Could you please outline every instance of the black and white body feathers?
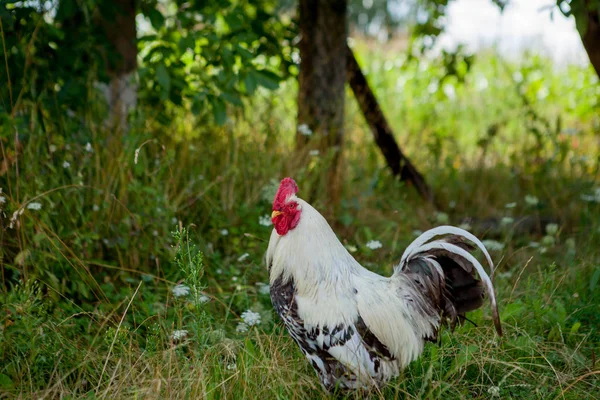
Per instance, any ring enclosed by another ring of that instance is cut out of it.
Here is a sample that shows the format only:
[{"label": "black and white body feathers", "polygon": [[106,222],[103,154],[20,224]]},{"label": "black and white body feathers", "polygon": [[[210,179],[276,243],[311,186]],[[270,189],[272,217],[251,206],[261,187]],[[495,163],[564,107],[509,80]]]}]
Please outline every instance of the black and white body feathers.
[{"label": "black and white body feathers", "polygon": [[466,241],[474,243],[483,253],[493,269],[491,258],[482,243],[471,234],[458,228],[447,226],[439,227],[423,233],[406,249],[391,277],[383,277],[363,268],[341,244],[324,218],[310,205],[294,195],[290,199],[298,203],[302,213],[298,225],[283,236],[273,230],[266,256],[270,276],[271,298],[275,309],[289,332],[316,371],[324,387],[330,391],[337,387],[344,389],[377,386],[398,375],[399,371],[420,355],[426,341],[435,341],[440,327],[447,320],[453,327],[464,313],[481,307],[485,293],[491,301],[493,317],[497,330],[501,334],[494,291],[491,280],[475,257],[469,252],[472,248]]}]

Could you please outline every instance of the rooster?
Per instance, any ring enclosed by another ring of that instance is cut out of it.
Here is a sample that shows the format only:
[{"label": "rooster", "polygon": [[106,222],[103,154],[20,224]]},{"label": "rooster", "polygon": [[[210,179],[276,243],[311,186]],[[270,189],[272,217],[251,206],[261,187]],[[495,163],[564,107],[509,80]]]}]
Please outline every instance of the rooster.
[{"label": "rooster", "polygon": [[441,226],[425,232],[413,241],[404,252],[391,277],[383,277],[364,268],[355,260],[340,242],[323,216],[307,202],[296,196],[298,187],[293,179],[285,178],[281,182],[273,202],[272,220],[274,227],[266,254],[266,261],[269,271],[271,300],[275,309],[288,331],[317,373],[325,390],[379,387],[422,354],[425,341],[436,341],[440,326],[447,321],[453,328],[465,312],[480,308],[486,291],[491,303],[493,320],[498,334],[502,334],[492,282],[477,259],[468,251],[476,249],[465,241],[470,241],[480,248],[493,271],[492,260],[482,243],[467,231],[452,226]]}]

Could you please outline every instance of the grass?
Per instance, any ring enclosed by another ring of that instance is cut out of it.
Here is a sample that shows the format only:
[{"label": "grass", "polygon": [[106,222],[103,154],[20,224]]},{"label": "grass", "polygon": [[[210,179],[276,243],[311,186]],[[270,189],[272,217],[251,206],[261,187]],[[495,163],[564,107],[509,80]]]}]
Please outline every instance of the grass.
[{"label": "grass", "polygon": [[[293,154],[295,84],[288,82],[276,94],[260,93],[222,128],[207,126],[183,111],[170,131],[153,121],[152,110],[143,110],[127,136],[115,136],[93,118],[46,121],[43,113],[22,115],[1,125],[3,161],[0,182],[6,201],[2,206],[0,324],[0,398],[269,398],[298,399],[326,397],[314,373],[271,310],[270,300],[257,283],[268,282],[262,259],[271,229],[258,223],[268,212],[277,181],[290,174],[300,183],[300,193],[310,193],[313,179],[326,165],[326,155],[313,157],[310,163],[299,168]],[[402,146],[420,168],[446,207],[441,213],[422,203],[413,190],[391,178],[350,96],[348,106],[344,195],[334,221],[338,235],[365,267],[387,275],[414,233],[447,221],[458,225],[468,220],[475,234],[497,243],[492,255],[498,266],[495,279],[505,337],[495,336],[487,307],[468,316],[478,325],[465,324],[454,332],[444,331],[440,345],[427,345],[424,355],[381,391],[367,393],[370,398],[475,398],[600,399],[600,314],[600,203],[581,199],[594,193],[598,178],[597,116],[598,82],[590,69],[571,67],[559,71],[537,56],[526,56],[520,64],[509,64],[492,54],[481,54],[463,84],[451,77],[441,83],[443,67],[432,60],[419,65],[358,47],[370,79]],[[260,313],[261,322],[242,333],[236,330],[246,309]],[[190,295],[177,297],[172,290],[177,283],[190,286]],[[381,240],[383,248],[372,251],[364,245],[370,240]],[[312,204],[321,209],[324,196],[317,194]],[[187,331],[186,336],[174,338],[173,331]],[[361,399],[364,392],[346,396]],[[40,202],[40,209],[26,207]]]}]

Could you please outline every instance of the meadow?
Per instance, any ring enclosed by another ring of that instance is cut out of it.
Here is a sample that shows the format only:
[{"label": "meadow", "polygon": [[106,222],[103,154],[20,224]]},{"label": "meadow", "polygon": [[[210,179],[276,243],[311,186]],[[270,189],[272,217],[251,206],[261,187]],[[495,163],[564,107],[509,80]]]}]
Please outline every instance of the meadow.
[{"label": "meadow", "polygon": [[[301,399],[326,397],[313,371],[272,310],[263,256],[272,227],[269,218],[274,192],[283,176],[293,176],[314,206],[323,209],[325,196],[311,190],[314,179],[327,166],[328,154],[314,154],[308,164],[299,166],[293,152],[296,123],[296,83],[289,79],[275,93],[259,90],[242,109],[231,110],[228,121],[219,128],[179,108],[170,126],[162,125],[153,108],[139,108],[126,135],[105,129],[102,107],[91,103],[87,114],[51,121],[44,106],[30,104],[27,111],[1,123],[0,208],[1,277],[0,312],[0,398],[112,398]],[[348,90],[343,196],[333,222],[337,235],[363,266],[388,276],[406,246],[422,230],[448,223],[467,228],[485,240],[497,265],[494,279],[505,336],[496,336],[487,306],[467,316],[473,322],[443,332],[440,344],[427,344],[424,355],[381,391],[341,395],[346,398],[422,399],[441,398],[600,399],[600,222],[599,82],[592,69],[576,66],[556,68],[545,58],[528,53],[519,61],[506,61],[491,51],[477,54],[467,74],[467,60],[456,60],[457,75],[446,76],[447,69],[436,60],[411,60],[385,48],[373,50],[358,42],[356,51],[400,144],[431,185],[444,209],[438,210],[420,200],[414,189],[392,178],[351,95]]]}]

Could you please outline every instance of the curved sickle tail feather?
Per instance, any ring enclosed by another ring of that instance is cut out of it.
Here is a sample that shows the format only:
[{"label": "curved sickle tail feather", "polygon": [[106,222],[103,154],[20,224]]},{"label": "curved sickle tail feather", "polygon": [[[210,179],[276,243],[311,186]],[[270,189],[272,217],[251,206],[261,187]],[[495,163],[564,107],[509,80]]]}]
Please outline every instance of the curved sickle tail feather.
[{"label": "curved sickle tail feather", "polygon": [[[449,317],[454,325],[458,316],[478,308],[482,305],[482,283],[489,297],[492,310],[492,316],[496,330],[501,337],[502,332],[492,280],[480,263],[469,251],[475,248],[464,241],[468,240],[473,242],[484,254],[490,266],[492,277],[494,270],[494,266],[490,256],[482,242],[470,233],[460,228],[449,226],[441,226],[427,231],[415,239],[407,248],[402,256],[400,263],[395,268],[394,274],[416,274],[426,277],[428,284],[423,287],[433,304],[441,309],[442,313]],[[477,280],[474,274],[475,270],[482,281]],[[445,236],[444,238],[433,240],[437,236]]]}]

